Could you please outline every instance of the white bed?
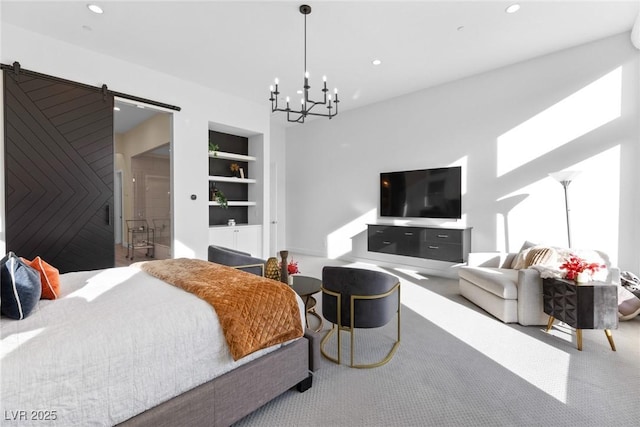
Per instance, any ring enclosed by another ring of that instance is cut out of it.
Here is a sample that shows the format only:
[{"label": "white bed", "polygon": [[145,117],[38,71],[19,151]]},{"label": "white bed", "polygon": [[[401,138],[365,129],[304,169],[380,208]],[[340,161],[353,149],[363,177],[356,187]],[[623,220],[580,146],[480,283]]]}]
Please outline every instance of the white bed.
[{"label": "white bed", "polygon": [[[61,425],[68,426],[113,425],[124,421],[180,394],[279,348],[280,344],[254,353],[233,362],[213,308],[206,302],[189,293],[161,281],[133,266],[96,271],[68,273],[61,276],[61,298],[53,301],[41,300],[32,314],[24,320],[1,319],[1,412],[8,425]],[[298,296],[301,320],[304,325],[304,305]],[[13,424],[6,419],[20,421]]]}]

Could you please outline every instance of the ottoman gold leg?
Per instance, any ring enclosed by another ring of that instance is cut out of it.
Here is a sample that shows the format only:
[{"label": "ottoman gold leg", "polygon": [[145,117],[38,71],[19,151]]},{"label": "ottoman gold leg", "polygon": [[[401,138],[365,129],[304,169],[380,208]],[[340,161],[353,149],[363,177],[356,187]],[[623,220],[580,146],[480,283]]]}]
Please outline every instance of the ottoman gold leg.
[{"label": "ottoman gold leg", "polygon": [[577,349],[580,351],[582,351],[582,329],[576,329],[577,341]]},{"label": "ottoman gold leg", "polygon": [[551,328],[555,319],[553,316],[549,316],[549,320],[547,326],[546,333],[547,331],[548,333]]},{"label": "ottoman gold leg", "polygon": [[616,349],[613,338],[612,333],[610,329],[606,329],[604,330],[608,340],[611,347],[612,351],[616,351]]}]

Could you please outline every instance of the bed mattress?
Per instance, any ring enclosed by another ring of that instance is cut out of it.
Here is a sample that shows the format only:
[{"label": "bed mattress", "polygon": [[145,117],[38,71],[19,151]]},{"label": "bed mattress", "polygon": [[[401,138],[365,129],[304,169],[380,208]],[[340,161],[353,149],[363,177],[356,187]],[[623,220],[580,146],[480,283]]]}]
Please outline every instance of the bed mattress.
[{"label": "bed mattress", "polygon": [[[53,301],[43,300],[29,317],[20,321],[1,318],[1,373],[0,404],[4,423],[19,425],[52,425],[79,426],[116,424],[280,347],[276,345],[233,361],[213,308],[203,300],[161,281],[132,266],[96,271],[68,273],[61,276],[61,298]],[[301,321],[304,321],[304,305],[298,297]]]}]

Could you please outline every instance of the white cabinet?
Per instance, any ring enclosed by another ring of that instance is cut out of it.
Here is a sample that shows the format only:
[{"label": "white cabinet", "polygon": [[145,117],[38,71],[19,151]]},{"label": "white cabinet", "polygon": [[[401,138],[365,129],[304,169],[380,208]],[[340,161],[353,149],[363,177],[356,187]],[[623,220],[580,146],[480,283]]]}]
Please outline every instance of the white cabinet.
[{"label": "white cabinet", "polygon": [[249,253],[255,257],[261,257],[261,225],[238,225],[236,226],[213,226],[209,227],[209,244],[220,246]]}]

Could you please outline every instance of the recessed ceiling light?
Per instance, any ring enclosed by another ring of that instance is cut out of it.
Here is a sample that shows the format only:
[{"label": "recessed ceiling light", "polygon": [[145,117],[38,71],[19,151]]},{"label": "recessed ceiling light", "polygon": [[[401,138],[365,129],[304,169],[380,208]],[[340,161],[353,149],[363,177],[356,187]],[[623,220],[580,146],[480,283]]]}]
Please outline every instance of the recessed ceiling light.
[{"label": "recessed ceiling light", "polygon": [[505,9],[505,12],[511,14],[516,12],[520,9],[520,5],[516,3],[509,6]]},{"label": "recessed ceiling light", "polygon": [[98,14],[102,14],[103,13],[103,9],[99,6],[95,4],[87,4],[87,8],[94,13]]},{"label": "recessed ceiling light", "polygon": [[377,65],[376,66],[381,64],[383,62],[379,59],[374,59],[372,62],[373,65]]},{"label": "recessed ceiling light", "polygon": [[114,111],[120,111],[120,108],[116,106],[114,107]]}]

